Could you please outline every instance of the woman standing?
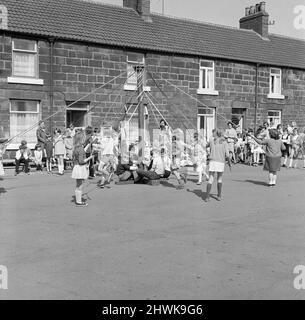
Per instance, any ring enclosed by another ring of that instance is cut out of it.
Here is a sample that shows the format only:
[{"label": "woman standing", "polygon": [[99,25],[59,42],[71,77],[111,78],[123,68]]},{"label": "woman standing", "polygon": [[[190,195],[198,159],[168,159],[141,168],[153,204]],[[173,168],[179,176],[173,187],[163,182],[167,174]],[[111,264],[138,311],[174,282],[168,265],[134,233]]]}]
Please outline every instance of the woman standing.
[{"label": "woman standing", "polygon": [[64,138],[62,134],[60,129],[55,129],[54,134],[54,155],[57,160],[58,164],[58,171],[60,175],[63,175],[64,173],[64,158],[66,151],[64,140]]},{"label": "woman standing", "polygon": [[216,200],[220,201],[222,194],[222,178],[225,166],[226,158],[230,159],[230,154],[228,144],[225,139],[222,131],[214,129],[213,132],[213,136],[209,142],[210,152],[209,174],[209,178],[206,191],[206,197],[205,201],[208,202],[210,199],[210,194],[214,180],[216,173],[217,175],[217,186],[218,194]]},{"label": "woman standing", "polygon": [[264,170],[269,171],[269,186],[273,188],[276,184],[277,176],[277,172],[280,171],[281,163],[282,150],[285,150],[285,146],[280,138],[279,132],[275,129],[270,129],[269,132],[269,139],[265,139],[263,140],[259,139],[252,135],[251,137],[258,143],[265,146],[266,148],[266,157],[264,166]]}]

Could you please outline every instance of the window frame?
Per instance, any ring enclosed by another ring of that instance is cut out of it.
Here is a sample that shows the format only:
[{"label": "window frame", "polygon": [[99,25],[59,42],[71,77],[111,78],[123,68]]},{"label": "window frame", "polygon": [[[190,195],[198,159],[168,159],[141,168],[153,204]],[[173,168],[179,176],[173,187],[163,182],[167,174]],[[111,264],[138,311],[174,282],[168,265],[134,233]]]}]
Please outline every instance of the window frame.
[{"label": "window frame", "polygon": [[[41,102],[40,100],[30,99],[10,99],[9,102],[9,127],[11,131],[11,114],[37,114],[37,128],[38,126],[38,122],[41,118]],[[36,111],[16,111],[12,110],[12,105],[13,101],[31,101],[36,102],[37,107]],[[20,143],[12,143],[7,146],[7,150],[15,150],[19,148]],[[34,149],[36,142],[28,142],[28,146],[30,149]],[[35,130],[35,128],[32,129]]]},{"label": "window frame", "polygon": [[[42,85],[44,84],[44,80],[39,78],[39,50],[38,41],[36,40],[21,38],[12,38],[12,44],[11,48],[12,60],[11,74],[12,75],[7,78],[7,82],[10,83],[25,84]],[[14,56],[15,52],[19,52],[27,54],[30,54],[35,56],[35,75],[33,76],[25,76],[15,75],[14,72]],[[15,41],[19,41],[17,40],[30,41],[34,43],[34,45],[35,49],[33,50],[19,49],[15,48]]]},{"label": "window frame", "polygon": [[[215,90],[215,81],[216,77],[215,66],[215,60],[201,59],[199,61],[199,87],[197,91],[198,94],[219,95],[219,92]],[[210,74],[210,72],[208,72],[212,70],[212,88],[203,88],[203,80],[206,80],[205,81],[206,84],[209,83],[208,78],[208,74]],[[213,66],[211,67],[206,67],[201,65],[202,62],[212,63]],[[205,70],[205,79],[204,79],[203,78],[203,70]]]},{"label": "window frame", "polygon": [[275,112],[279,113],[279,120],[280,120],[278,124],[276,125],[281,124],[282,124],[282,110],[270,109],[271,110],[267,110],[267,120],[270,125],[270,119],[271,117],[275,118],[275,116],[269,116],[269,112]]},{"label": "window frame", "polygon": [[[146,58],[144,53],[136,52],[131,52],[131,51],[126,53],[126,61],[127,77],[126,81],[124,85],[124,90],[131,91],[136,91],[137,89],[137,84],[129,82],[130,78],[129,77],[129,69],[128,71],[129,66],[132,66],[141,65],[145,67],[145,64]],[[128,59],[128,55],[142,55],[142,62],[130,60]],[[150,87],[146,86],[145,87],[146,81],[146,72],[144,72],[143,79],[144,77],[143,85],[144,83],[143,87],[144,91],[150,91]]]},{"label": "window frame", "polygon": [[[282,87],[282,69],[280,68],[270,67],[269,76],[269,91],[268,98],[275,99],[284,99],[285,97],[282,93],[283,88]],[[279,92],[272,92],[272,80],[273,76],[275,80],[274,85],[274,89],[277,88],[278,85],[277,85],[276,81],[279,81],[279,88],[280,88]],[[276,72],[279,71],[279,73]]]},{"label": "window frame", "polygon": [[[12,77],[21,78],[38,79],[39,73],[39,59],[38,48],[38,44],[36,40],[23,39],[19,39],[16,38],[12,39]],[[16,52],[23,53],[36,56],[35,57],[35,74],[32,78],[32,76],[24,76],[15,75],[14,72],[14,53]],[[16,40],[21,40],[33,42],[34,44],[35,50],[17,49],[15,47],[15,41],[18,41]]]}]

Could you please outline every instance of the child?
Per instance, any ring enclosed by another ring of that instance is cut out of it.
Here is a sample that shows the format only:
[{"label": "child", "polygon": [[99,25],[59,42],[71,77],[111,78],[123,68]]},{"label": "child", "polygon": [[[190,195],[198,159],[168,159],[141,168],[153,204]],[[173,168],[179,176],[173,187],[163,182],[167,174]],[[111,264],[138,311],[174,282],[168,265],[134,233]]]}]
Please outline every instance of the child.
[{"label": "child", "polygon": [[45,150],[46,162],[47,170],[48,174],[52,173],[52,166],[53,148],[53,144],[51,135],[47,135],[45,146]]},{"label": "child", "polygon": [[68,160],[72,160],[73,146],[73,140],[72,133],[70,129],[67,129],[65,134],[65,138],[64,140],[66,152],[65,153],[65,158]]},{"label": "child", "polygon": [[75,200],[76,206],[83,207],[89,205],[84,201],[82,199],[82,190],[84,181],[88,178],[89,174],[89,170],[88,169],[87,164],[93,157],[93,155],[87,158],[85,152],[83,145],[85,141],[85,137],[84,133],[80,132],[75,134],[74,139],[74,144],[73,159],[74,165],[72,173],[72,179],[76,179]]},{"label": "child", "polygon": [[100,188],[104,188],[107,181],[109,183],[111,179],[113,173],[115,172],[116,168],[116,163],[115,154],[118,146],[113,132],[112,129],[110,129],[103,133],[103,136],[101,142],[101,159],[99,164],[98,171],[102,174],[102,178],[99,182],[99,186]]},{"label": "child", "polygon": [[253,129],[248,129],[248,134],[245,140],[246,144],[246,150],[247,164],[251,166],[253,162],[253,154],[255,143],[254,139],[250,137],[253,133]]},{"label": "child", "polygon": [[251,137],[258,143],[266,146],[266,155],[265,159],[264,170],[269,171],[269,183],[268,185],[273,188],[276,184],[277,176],[277,171],[280,171],[282,150],[284,150],[285,147],[283,143],[280,139],[280,135],[276,129],[270,129],[269,132],[269,138],[262,140],[257,138],[252,135]]},{"label": "child", "polygon": [[0,176],[3,176],[5,174],[2,161],[3,160],[3,156],[5,152],[6,148],[6,144],[8,140],[9,139],[0,139]]},{"label": "child", "polygon": [[61,130],[59,129],[55,129],[54,134],[54,155],[57,160],[58,166],[58,171],[60,175],[63,175],[64,173],[64,158],[66,151],[65,145],[64,142],[64,138],[61,133]]},{"label": "child", "polygon": [[287,167],[287,163],[289,155],[290,147],[290,136],[288,130],[288,128],[284,128],[283,133],[281,138],[283,143],[285,147],[285,149],[282,153],[282,155],[284,158],[283,167]]},{"label": "child", "polygon": [[[299,136],[298,129],[296,128],[294,128],[291,136],[290,137],[291,151],[290,155],[290,159],[289,168],[293,168],[292,167],[296,169],[297,167],[297,160],[299,152],[299,150],[301,146],[301,142]],[[294,167],[293,164],[293,160],[295,160]]]},{"label": "child", "polygon": [[194,135],[194,142],[192,146],[193,156],[193,160],[194,166],[198,175],[198,180],[197,185],[201,185],[202,183],[202,175],[204,174],[207,180],[209,177],[206,172],[206,163],[207,159],[206,146],[207,144],[203,136],[199,141],[199,136],[197,132],[195,132]]},{"label": "child", "polygon": [[237,160],[237,162],[244,162],[244,143],[242,133],[238,133],[237,136],[237,141],[235,145],[235,157]]},{"label": "child", "polygon": [[217,172],[217,184],[218,194],[215,200],[221,201],[222,191],[222,178],[225,166],[226,157],[230,160],[229,148],[222,131],[214,129],[213,132],[213,136],[209,142],[210,150],[209,178],[206,191],[206,197],[205,201],[208,202],[210,199],[210,194],[215,175]]},{"label": "child", "polygon": [[35,147],[34,156],[34,160],[36,165],[37,171],[41,172],[42,174],[42,162],[43,154],[41,145],[37,144]]},{"label": "child", "polygon": [[[260,155],[265,153],[262,147],[255,141],[254,140],[252,144],[252,148],[251,150],[253,154],[253,166],[258,166],[258,165],[260,162]],[[256,136],[258,139],[259,137],[261,132],[262,131],[258,130]]]}]

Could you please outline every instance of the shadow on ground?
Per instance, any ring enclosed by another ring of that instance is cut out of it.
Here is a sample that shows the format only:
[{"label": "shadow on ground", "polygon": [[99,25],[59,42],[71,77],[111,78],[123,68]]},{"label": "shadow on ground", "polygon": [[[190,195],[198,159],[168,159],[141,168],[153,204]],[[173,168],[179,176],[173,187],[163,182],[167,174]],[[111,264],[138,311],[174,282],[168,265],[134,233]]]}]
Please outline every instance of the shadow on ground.
[{"label": "shadow on ground", "polygon": [[233,180],[231,181],[238,182],[249,183],[262,186],[267,186],[267,187],[269,186],[268,183],[264,182],[265,181],[251,180]]}]

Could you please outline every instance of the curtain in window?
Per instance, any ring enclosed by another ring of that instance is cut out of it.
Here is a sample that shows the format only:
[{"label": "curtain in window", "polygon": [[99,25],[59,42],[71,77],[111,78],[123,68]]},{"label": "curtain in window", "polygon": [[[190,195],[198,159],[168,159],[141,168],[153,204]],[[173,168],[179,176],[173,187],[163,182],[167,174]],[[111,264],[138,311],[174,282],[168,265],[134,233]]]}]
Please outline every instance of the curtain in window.
[{"label": "curtain in window", "polygon": [[[39,121],[39,114],[29,113],[28,114],[24,113],[11,113],[10,116],[10,136],[13,137],[29,128]],[[24,135],[18,137],[16,141],[20,142],[21,140],[25,140],[29,143],[35,143],[37,142],[36,135],[36,129],[38,128],[34,128],[34,129]]]},{"label": "curtain in window", "polygon": [[201,71],[202,75],[202,89],[207,89],[206,84],[206,69],[202,69]]},{"label": "curtain in window", "polygon": [[214,87],[214,73],[213,69],[208,69],[207,72],[207,89],[213,89]]},{"label": "curtain in window", "polygon": [[34,54],[15,52],[13,56],[13,66],[14,76],[25,77],[36,77],[36,55]]},{"label": "curtain in window", "polygon": [[137,85],[137,74],[134,70],[134,65],[130,64],[128,64],[127,67],[127,76],[128,78],[127,83],[131,85]]}]

